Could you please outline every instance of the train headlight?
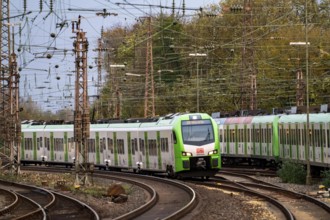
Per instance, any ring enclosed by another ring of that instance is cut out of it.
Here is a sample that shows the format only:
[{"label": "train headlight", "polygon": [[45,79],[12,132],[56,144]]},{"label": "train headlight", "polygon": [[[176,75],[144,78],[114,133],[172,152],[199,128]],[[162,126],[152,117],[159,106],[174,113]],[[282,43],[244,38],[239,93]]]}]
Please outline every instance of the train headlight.
[{"label": "train headlight", "polygon": [[192,153],[188,152],[182,152],[182,156],[192,156]]},{"label": "train headlight", "polygon": [[208,151],[208,155],[218,154],[218,150],[214,150],[209,152]]}]

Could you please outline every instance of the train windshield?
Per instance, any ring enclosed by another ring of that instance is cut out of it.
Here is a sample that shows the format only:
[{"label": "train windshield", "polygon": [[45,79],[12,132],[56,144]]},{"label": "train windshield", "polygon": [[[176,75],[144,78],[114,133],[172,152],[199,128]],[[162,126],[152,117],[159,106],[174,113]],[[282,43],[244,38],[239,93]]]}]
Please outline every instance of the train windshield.
[{"label": "train windshield", "polygon": [[182,129],[183,143],[186,144],[197,145],[201,145],[214,142],[214,133],[212,124],[211,120],[192,120],[190,121],[182,121]]}]

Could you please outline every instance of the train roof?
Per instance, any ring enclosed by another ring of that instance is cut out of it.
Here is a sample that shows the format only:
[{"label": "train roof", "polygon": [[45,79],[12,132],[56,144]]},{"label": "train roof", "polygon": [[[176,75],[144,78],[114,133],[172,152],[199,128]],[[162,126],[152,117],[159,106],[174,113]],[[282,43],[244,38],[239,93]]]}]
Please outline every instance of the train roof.
[{"label": "train roof", "polygon": [[[293,114],[291,115],[282,115],[279,120],[279,123],[305,123],[307,120],[307,114],[299,114],[295,115]],[[322,122],[329,123],[330,121],[330,114],[328,113],[320,113],[316,114],[309,114],[309,121],[312,123],[318,122]]]},{"label": "train roof", "polygon": [[[177,113],[175,114],[168,115],[164,117],[159,117],[157,121],[155,120],[138,121],[134,120],[132,122],[114,123],[106,123],[94,124],[90,124],[90,128],[98,130],[99,129],[117,129],[121,130],[128,129],[147,128],[156,127],[162,127],[167,130],[169,127],[173,127],[179,120],[188,120],[193,117],[196,119],[206,119],[211,117],[205,113],[193,113],[185,114]],[[31,130],[29,131],[36,130],[58,130],[62,129],[67,130],[73,130],[74,126],[73,124],[56,124],[48,125],[50,124],[37,125],[29,124],[25,124],[21,126],[25,130]]]},{"label": "train roof", "polygon": [[252,120],[252,124],[257,124],[272,123],[278,120],[279,118],[279,116],[275,115],[269,115],[265,116],[254,116]]}]

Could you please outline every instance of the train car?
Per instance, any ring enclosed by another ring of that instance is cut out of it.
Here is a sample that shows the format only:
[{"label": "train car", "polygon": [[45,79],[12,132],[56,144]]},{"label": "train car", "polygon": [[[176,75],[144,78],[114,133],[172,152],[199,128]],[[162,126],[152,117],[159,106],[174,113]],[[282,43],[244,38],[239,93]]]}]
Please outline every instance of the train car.
[{"label": "train car", "polygon": [[[208,177],[213,175],[220,169],[221,163],[217,124],[209,115],[197,113],[195,114],[189,114],[177,115],[170,117],[162,117],[158,121],[148,122],[123,123],[93,124],[90,127],[90,136],[87,143],[88,153],[88,162],[92,163],[97,167],[105,169],[116,170],[128,169],[137,172],[146,172],[150,173],[161,172],[173,177],[180,176],[199,176]],[[43,161],[48,164],[63,162],[63,164],[72,163],[75,161],[74,154],[73,125],[43,125],[36,130],[35,126],[25,126],[22,131],[24,137],[22,140],[22,151],[29,152],[28,157],[22,156],[21,160],[23,164],[37,161]]]},{"label": "train car", "polygon": [[[290,159],[298,161],[302,163],[306,164],[308,156],[307,157],[306,132],[306,128],[307,114],[299,114],[297,115],[284,115],[280,117],[279,124],[279,137],[280,153],[280,157],[284,159]],[[311,165],[321,167],[330,167],[330,114],[326,113],[320,113],[318,114],[309,114],[309,132],[308,130],[309,138],[309,160]]]},{"label": "train car", "polygon": [[73,130],[73,125],[23,125],[22,128],[21,158],[21,162],[23,165],[28,164],[56,164],[61,165],[72,166],[74,159],[74,153]]},{"label": "train car", "polygon": [[279,157],[278,138],[278,122],[279,116],[256,116],[236,117],[222,118],[217,120],[219,130],[222,159],[223,163],[231,164],[240,163],[253,163],[265,165],[267,163],[275,164]]}]

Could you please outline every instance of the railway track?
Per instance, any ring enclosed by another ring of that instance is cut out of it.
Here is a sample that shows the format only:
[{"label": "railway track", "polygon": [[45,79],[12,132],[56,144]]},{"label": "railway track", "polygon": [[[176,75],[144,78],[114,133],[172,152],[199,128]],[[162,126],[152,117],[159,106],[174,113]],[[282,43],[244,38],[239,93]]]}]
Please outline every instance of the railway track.
[{"label": "railway track", "polygon": [[277,175],[275,170],[270,170],[260,169],[243,167],[239,168],[227,167],[223,167],[221,170],[221,172],[231,172],[236,174],[251,175],[259,176],[270,177],[276,177]]},{"label": "railway track", "polygon": [[124,177],[127,182],[137,184],[143,184],[151,188],[153,192],[151,195],[152,198],[145,206],[117,218],[115,219],[131,219],[133,218],[137,220],[152,219],[179,219],[188,213],[196,206],[197,200],[194,190],[178,181],[171,180],[152,176],[137,175],[118,172],[111,172],[111,175],[107,174],[104,174],[104,172],[98,172],[93,176],[101,178],[121,178],[118,180],[123,180]]},{"label": "railway track", "polygon": [[[97,178],[114,180],[118,182],[124,182],[136,185],[144,189],[148,195],[148,199],[144,205],[123,215],[117,217],[114,219],[179,219],[191,211],[197,203],[196,195],[193,189],[185,185],[181,182],[153,176],[139,175],[130,173],[120,172],[95,171],[92,177]],[[22,169],[44,172],[72,172],[72,170],[61,168],[52,169],[44,167],[27,166]]]},{"label": "railway track", "polygon": [[260,193],[276,200],[288,209],[293,217],[296,219],[313,219],[317,220],[330,218],[330,206],[325,203],[307,195],[295,192],[267,183],[261,181],[248,176],[241,174],[237,174],[228,172],[220,173],[221,174],[212,179],[216,184],[220,184],[224,185],[229,184],[235,185],[238,187],[254,191]]},{"label": "railway track", "polygon": [[99,218],[97,213],[87,205],[73,198],[68,197],[59,193],[53,192],[42,188],[1,180],[0,183],[2,197],[9,201],[8,204],[2,204],[3,207],[0,214],[0,219],[50,219],[54,220],[59,219],[63,220],[68,219],[94,219],[98,220]]}]

